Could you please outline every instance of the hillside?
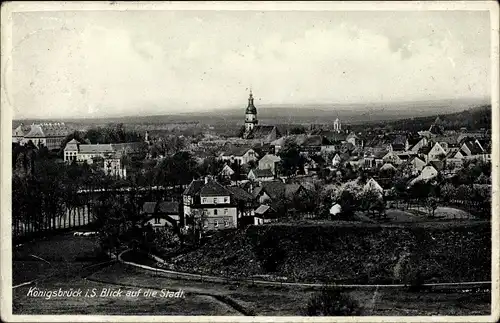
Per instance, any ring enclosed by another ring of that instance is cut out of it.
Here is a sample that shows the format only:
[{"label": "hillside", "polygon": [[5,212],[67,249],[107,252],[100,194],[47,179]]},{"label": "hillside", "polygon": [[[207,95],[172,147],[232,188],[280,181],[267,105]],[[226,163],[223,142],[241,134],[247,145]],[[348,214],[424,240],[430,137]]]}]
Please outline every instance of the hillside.
[{"label": "hillside", "polygon": [[220,232],[208,243],[199,249],[175,259],[175,269],[206,274],[223,275],[227,273],[239,277],[268,274],[284,277],[289,281],[332,281],[350,283],[390,283],[411,280],[418,272],[426,282],[437,281],[441,282],[489,280],[490,274],[491,233],[488,225],[446,228],[358,226],[322,226],[318,225],[300,226],[271,225],[267,226],[251,226],[244,232]]},{"label": "hillside", "polygon": [[434,122],[438,115],[444,128],[450,130],[458,130],[463,127],[467,128],[468,130],[491,129],[491,124],[492,120],[491,113],[491,105],[483,105],[458,112],[447,114],[438,113],[431,116],[409,118],[385,122],[380,122],[370,123],[369,125],[373,127],[391,127],[395,130],[401,130],[413,132],[419,131],[423,129],[428,129]]}]

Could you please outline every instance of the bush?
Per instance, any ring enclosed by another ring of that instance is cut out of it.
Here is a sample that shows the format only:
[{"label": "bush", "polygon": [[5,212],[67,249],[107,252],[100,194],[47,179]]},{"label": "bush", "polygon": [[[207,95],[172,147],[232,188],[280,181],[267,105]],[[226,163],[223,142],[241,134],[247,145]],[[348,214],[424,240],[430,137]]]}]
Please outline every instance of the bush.
[{"label": "bush", "polygon": [[360,315],[360,308],[358,303],[348,295],[332,288],[326,288],[319,292],[314,293],[309,300],[305,311],[305,315],[310,316],[345,316]]}]

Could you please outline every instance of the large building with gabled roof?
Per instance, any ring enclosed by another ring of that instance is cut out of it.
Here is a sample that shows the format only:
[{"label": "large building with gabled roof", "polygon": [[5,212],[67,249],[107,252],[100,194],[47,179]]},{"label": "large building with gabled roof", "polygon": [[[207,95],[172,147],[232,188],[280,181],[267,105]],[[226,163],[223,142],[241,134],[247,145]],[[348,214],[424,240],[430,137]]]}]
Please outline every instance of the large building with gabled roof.
[{"label": "large building with gabled roof", "polygon": [[43,146],[50,150],[59,149],[64,139],[71,133],[71,129],[63,123],[48,123],[34,124],[34,123],[28,128],[22,124],[12,131],[12,142],[24,145],[31,141],[35,146],[39,147]]}]

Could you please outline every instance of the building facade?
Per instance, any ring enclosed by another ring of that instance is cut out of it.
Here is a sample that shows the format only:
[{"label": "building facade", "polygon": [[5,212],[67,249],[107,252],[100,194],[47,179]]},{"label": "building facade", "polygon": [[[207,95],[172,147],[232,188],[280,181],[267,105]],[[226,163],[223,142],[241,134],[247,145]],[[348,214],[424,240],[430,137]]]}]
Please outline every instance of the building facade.
[{"label": "building facade", "polygon": [[206,178],[203,180],[193,180],[183,193],[183,211],[187,224],[195,225],[199,222],[203,229],[209,231],[233,228],[237,228],[237,207],[230,191],[222,185],[213,179]]}]

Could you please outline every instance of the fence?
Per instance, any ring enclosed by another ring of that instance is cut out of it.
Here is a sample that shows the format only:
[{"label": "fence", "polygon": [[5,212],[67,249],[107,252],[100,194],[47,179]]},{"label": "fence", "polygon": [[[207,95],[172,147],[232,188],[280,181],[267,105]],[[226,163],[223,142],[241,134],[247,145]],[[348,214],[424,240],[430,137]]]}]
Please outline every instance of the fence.
[{"label": "fence", "polygon": [[38,223],[34,221],[28,221],[24,222],[13,218],[12,229],[13,240],[16,240],[31,237],[35,237],[40,235],[44,235],[48,233],[62,231],[86,226],[92,222],[92,215],[89,206],[86,205],[72,209],[66,209],[64,216],[50,219],[44,223]]},{"label": "fence", "polygon": [[[410,288],[409,284],[349,284],[327,283],[313,283],[287,282],[283,279],[279,280],[264,280],[256,276],[240,278],[230,277],[227,272],[225,277],[220,276],[206,275],[199,273],[188,273],[154,267],[123,260],[122,255],[131,250],[127,250],[118,255],[118,262],[126,265],[151,271],[156,276],[169,278],[203,282],[229,284],[244,284],[252,286],[283,287],[320,289],[328,286],[347,289],[354,288],[364,288],[368,289],[379,288]],[[491,281],[478,281],[476,282],[463,282],[441,283],[427,283],[421,284],[422,288],[431,289],[481,288],[484,289],[491,289]],[[168,264],[162,259],[150,254],[149,257],[161,264]]]}]

